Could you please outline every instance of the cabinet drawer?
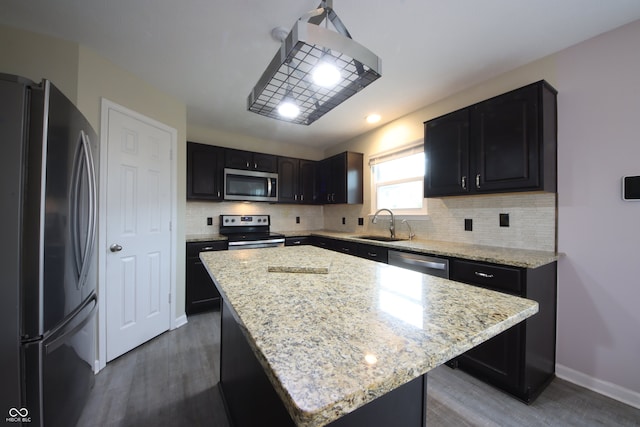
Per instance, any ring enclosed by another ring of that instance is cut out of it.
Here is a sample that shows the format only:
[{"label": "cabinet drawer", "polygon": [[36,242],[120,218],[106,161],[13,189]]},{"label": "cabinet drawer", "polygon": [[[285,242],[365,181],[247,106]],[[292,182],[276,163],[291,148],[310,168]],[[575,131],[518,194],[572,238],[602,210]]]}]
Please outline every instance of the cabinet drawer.
[{"label": "cabinet drawer", "polygon": [[357,249],[357,256],[373,260],[380,262],[387,263],[388,261],[388,249],[380,246],[363,244],[358,244]]},{"label": "cabinet drawer", "polygon": [[308,245],[312,242],[310,242],[310,238],[306,236],[303,236],[299,237],[289,237],[285,238],[285,246],[293,246]]},{"label": "cabinet drawer", "polygon": [[516,268],[503,266],[499,266],[476,262],[459,260],[452,260],[450,266],[451,270],[450,275],[451,280],[479,286],[490,289],[505,292],[516,295],[522,296],[524,292],[523,285],[523,270]]},{"label": "cabinet drawer", "polygon": [[192,242],[187,243],[186,248],[186,254],[187,258],[197,258],[200,252],[205,251],[213,251],[228,250],[228,242],[225,240],[220,240],[218,241]]}]

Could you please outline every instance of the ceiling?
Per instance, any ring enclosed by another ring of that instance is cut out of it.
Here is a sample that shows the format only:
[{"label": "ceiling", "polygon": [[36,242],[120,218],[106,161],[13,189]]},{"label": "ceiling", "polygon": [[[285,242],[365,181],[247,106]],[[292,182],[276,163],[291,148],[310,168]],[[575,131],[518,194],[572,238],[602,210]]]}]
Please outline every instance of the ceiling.
[{"label": "ceiling", "polygon": [[318,6],[320,0],[208,0],[54,0],[1,0],[0,5],[0,23],[77,42],[185,103],[188,124],[270,140],[307,145],[318,148],[330,146],[370,130],[372,126],[365,122],[365,115],[375,111],[383,117],[379,126],[484,80],[640,18],[640,1],[636,0],[400,0],[364,2],[333,0],[334,9],[354,38],[382,59],[382,77],[310,126],[298,125],[267,118],[247,111],[246,98],[280,45],[270,35],[272,29],[279,26],[290,28],[299,17]]}]

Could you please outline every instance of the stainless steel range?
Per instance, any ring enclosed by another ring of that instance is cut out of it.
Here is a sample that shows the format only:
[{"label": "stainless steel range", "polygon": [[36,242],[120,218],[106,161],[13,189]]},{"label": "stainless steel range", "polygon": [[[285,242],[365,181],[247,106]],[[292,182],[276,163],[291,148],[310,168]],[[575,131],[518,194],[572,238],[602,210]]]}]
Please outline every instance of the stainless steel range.
[{"label": "stainless steel range", "polygon": [[270,232],[270,215],[220,215],[220,228],[219,233],[227,237],[229,250],[273,247],[284,246],[285,239],[283,234]]}]

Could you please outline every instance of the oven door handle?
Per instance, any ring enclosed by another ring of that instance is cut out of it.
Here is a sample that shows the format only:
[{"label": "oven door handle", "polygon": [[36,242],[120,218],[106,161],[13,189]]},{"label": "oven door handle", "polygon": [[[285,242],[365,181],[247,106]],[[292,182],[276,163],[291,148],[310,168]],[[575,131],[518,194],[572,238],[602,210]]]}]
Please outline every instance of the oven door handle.
[{"label": "oven door handle", "polygon": [[258,240],[254,240],[248,241],[250,240],[242,241],[235,241],[233,242],[229,241],[228,244],[230,246],[246,246],[260,244],[275,244],[284,243],[286,239],[282,238],[277,238],[275,239]]}]

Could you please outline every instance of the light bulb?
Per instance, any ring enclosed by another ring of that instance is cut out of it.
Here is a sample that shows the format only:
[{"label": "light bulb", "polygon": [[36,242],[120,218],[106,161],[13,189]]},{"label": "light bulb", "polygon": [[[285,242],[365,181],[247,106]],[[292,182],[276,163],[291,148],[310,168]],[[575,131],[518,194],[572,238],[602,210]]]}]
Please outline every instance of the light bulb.
[{"label": "light bulb", "polygon": [[297,117],[300,112],[300,110],[298,106],[292,98],[287,96],[287,97],[283,98],[282,102],[278,105],[278,113],[282,116],[286,118],[293,118]]},{"label": "light bulb", "polygon": [[379,114],[378,114],[375,113],[371,114],[366,117],[366,121],[371,124],[372,124],[376,123],[380,121],[381,117]]},{"label": "light bulb", "polygon": [[340,81],[341,77],[340,71],[338,69],[332,62],[325,59],[323,59],[314,69],[312,73],[312,77],[315,84],[322,87],[329,88],[334,86]]}]

